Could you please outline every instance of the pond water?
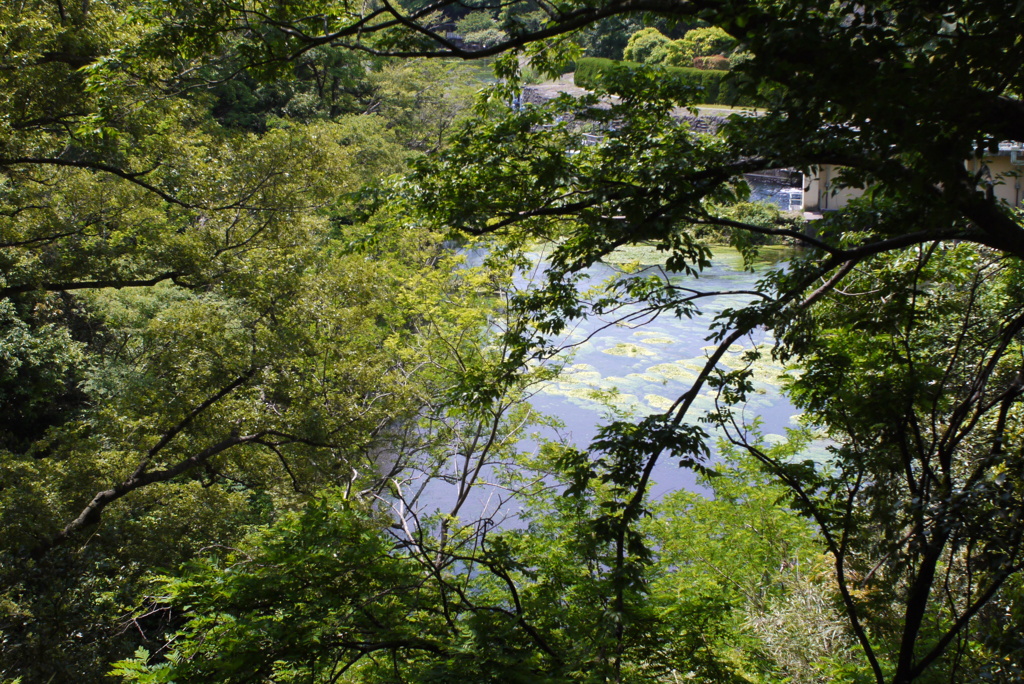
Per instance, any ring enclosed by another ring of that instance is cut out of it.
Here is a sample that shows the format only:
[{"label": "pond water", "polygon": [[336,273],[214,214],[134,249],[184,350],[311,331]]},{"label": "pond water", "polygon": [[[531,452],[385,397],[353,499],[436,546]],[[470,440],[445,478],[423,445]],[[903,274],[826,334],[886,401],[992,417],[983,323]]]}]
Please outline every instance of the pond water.
[{"label": "pond water", "polygon": [[[531,401],[538,411],[559,418],[565,425],[564,433],[577,445],[586,446],[611,413],[639,418],[666,411],[681,394],[688,391],[716,345],[708,339],[710,324],[722,310],[748,303],[757,281],[778,259],[788,254],[775,248],[767,252],[769,259],[756,265],[753,272],[744,270],[741,257],[732,249],[716,249],[711,266],[697,279],[674,274],[672,280],[693,289],[717,294],[701,301],[702,315],[687,319],[665,314],[642,325],[623,323],[606,326],[609,321],[585,320],[572,331],[568,341],[578,344],[558,380],[545,384]],[[795,410],[780,391],[779,376],[784,369],[769,358],[759,360],[753,368],[755,390],[739,413],[746,423],[760,417],[763,431],[769,441],[782,439],[786,427],[795,427]],[[653,497],[671,490],[696,487],[694,475],[666,458],[655,467]],[[744,367],[743,352],[772,341],[763,330],[732,346],[719,365],[732,369]],[[690,410],[687,422],[694,422],[715,404],[715,391],[706,387]],[[595,281],[612,275],[615,267],[601,265],[590,270]],[[622,253],[620,259],[645,261],[643,253]]]},{"label": "pond water", "polygon": [[[564,341],[574,346],[558,378],[541,386],[530,401],[535,410],[558,419],[565,427],[538,431],[538,439],[559,437],[585,449],[601,425],[612,418],[632,419],[663,412],[691,386],[715,346],[708,338],[710,325],[720,311],[750,302],[756,283],[772,265],[789,258],[791,251],[768,247],[753,271],[744,269],[740,255],[725,247],[714,250],[711,266],[697,279],[678,274],[669,276],[675,283],[713,295],[700,301],[701,315],[685,319],[666,314],[640,325],[630,322],[617,324],[596,318],[582,321],[567,334]],[[737,414],[747,423],[760,418],[762,432],[768,441],[781,440],[787,428],[796,426],[796,411],[780,391],[780,375],[784,369],[767,357],[754,366],[754,391]],[[514,497],[500,486],[479,486],[459,512],[465,521],[490,516],[502,505],[494,524],[513,525],[518,505]],[[699,490],[694,474],[666,456],[655,467],[650,493],[654,498],[678,489]],[[610,265],[599,264],[588,271],[590,284],[598,283],[619,271],[617,263],[652,263],[665,256],[651,248],[636,247],[617,251]],[[429,484],[421,500],[424,512],[449,510],[458,490],[454,484],[438,480]],[[770,344],[772,339],[762,330],[734,345],[720,363],[728,369],[746,366],[740,355],[755,346]],[[687,421],[693,423],[715,404],[715,391],[706,387],[690,410]],[[535,449],[535,438],[521,441],[521,450]],[[486,468],[481,479],[494,482],[494,471]],[[470,263],[478,260],[481,255],[469,255]],[[619,318],[631,311],[618,311]]]}]

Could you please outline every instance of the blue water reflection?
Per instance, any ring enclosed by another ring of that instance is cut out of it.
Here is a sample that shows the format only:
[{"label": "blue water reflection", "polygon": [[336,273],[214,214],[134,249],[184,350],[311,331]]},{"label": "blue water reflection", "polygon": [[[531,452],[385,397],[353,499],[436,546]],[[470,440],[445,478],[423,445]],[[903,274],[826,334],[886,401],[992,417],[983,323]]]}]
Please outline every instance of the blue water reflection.
[{"label": "blue water reflection", "polygon": [[[708,340],[711,323],[723,310],[742,306],[752,300],[757,282],[773,264],[767,260],[745,270],[740,256],[728,247],[716,250],[710,267],[697,278],[674,273],[668,276],[674,284],[710,295],[699,302],[701,315],[688,318],[665,314],[638,326],[635,321],[616,322],[594,317],[578,322],[561,341],[572,348],[558,377],[539,387],[530,402],[538,412],[557,418],[565,428],[539,430],[539,439],[565,439],[580,448],[587,448],[600,426],[612,418],[634,420],[666,410],[680,395],[689,390],[716,344]],[[766,353],[754,368],[754,390],[745,406],[737,408],[739,420],[748,423],[761,419],[761,429],[769,441],[782,439],[787,427],[795,427],[795,409],[780,392],[779,377],[783,370]],[[478,485],[459,513],[464,521],[493,517],[493,525],[514,526],[520,502],[497,482],[502,479],[491,465],[481,472],[481,480],[490,484]],[[654,498],[678,489],[699,490],[694,474],[666,456],[657,463],[650,492]],[[429,484],[420,502],[425,512],[449,510],[458,490],[456,483],[439,478]],[[765,331],[756,331],[725,354],[720,365],[730,370],[746,365],[742,355],[753,347],[770,345],[772,341]],[[715,390],[705,388],[689,412],[687,421],[693,423],[715,406]],[[619,264],[598,264],[589,270],[583,287],[596,285],[622,271]],[[635,257],[644,264],[660,255],[654,251],[619,255],[623,262]],[[543,254],[534,254],[536,269],[530,278],[542,279]],[[536,448],[536,439],[523,439],[518,446],[525,452]],[[478,264],[485,254],[478,252],[466,254],[468,263]],[[788,258],[789,252],[770,251],[776,260]],[[528,288],[531,284],[525,275],[516,285]],[[633,311],[627,308],[616,313],[620,319]],[[713,433],[709,445],[713,453],[716,439]]]},{"label": "blue water reflection", "polygon": [[[708,340],[710,323],[726,308],[736,308],[752,300],[750,293],[770,265],[762,262],[752,271],[744,270],[741,258],[731,250],[717,250],[711,266],[698,279],[677,275],[670,276],[673,282],[692,289],[716,294],[700,302],[702,315],[689,318],[663,315],[639,327],[629,322],[608,327],[608,320],[590,319],[580,322],[566,340],[577,344],[559,379],[544,385],[531,401],[537,410],[562,420],[567,435],[577,446],[586,447],[611,412],[637,418],[665,411],[680,395],[689,390],[716,344]],[[754,366],[755,391],[738,413],[746,423],[760,417],[763,431],[769,440],[782,439],[786,427],[794,427],[795,410],[779,390],[779,376],[784,370],[766,355]],[[695,488],[694,474],[666,458],[655,467],[653,497],[682,487]],[[766,332],[757,331],[727,352],[720,365],[732,370],[746,365],[743,352],[772,343]],[[686,422],[694,422],[715,405],[715,391],[706,387],[691,409]],[[602,264],[590,270],[592,282],[612,275],[616,269]]]}]

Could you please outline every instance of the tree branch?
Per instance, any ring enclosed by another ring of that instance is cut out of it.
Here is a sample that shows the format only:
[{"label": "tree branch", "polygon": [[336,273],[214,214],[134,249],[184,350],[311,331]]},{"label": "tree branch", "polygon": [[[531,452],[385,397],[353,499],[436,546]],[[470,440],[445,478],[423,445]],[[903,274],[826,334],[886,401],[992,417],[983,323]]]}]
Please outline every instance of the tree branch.
[{"label": "tree branch", "polygon": [[58,292],[87,289],[145,287],[152,286],[164,281],[176,279],[182,275],[180,272],[170,272],[148,279],[126,280],[115,279],[94,281],[68,282],[63,283],[57,282],[31,283],[0,288],[0,299],[8,297],[12,295],[35,291]]},{"label": "tree branch", "polygon": [[169,480],[204,463],[209,459],[235,446],[255,442],[261,437],[262,433],[242,436],[232,435],[163,470],[134,474],[122,483],[96,494],[75,519],[70,522],[58,533],[39,544],[30,551],[30,556],[38,559],[55,547],[64,543],[77,532],[100,521],[103,510],[110,504],[122,498],[131,492],[148,485]]}]

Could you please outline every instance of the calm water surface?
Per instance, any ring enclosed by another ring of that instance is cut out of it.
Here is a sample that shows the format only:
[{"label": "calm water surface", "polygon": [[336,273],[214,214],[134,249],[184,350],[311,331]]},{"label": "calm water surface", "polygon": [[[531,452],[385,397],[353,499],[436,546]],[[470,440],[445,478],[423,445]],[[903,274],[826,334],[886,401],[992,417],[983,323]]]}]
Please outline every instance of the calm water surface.
[{"label": "calm water surface", "polygon": [[[711,265],[698,279],[681,275],[671,275],[673,282],[702,292],[719,293],[700,302],[701,315],[688,319],[666,314],[641,325],[596,319],[581,321],[564,339],[574,346],[558,379],[542,385],[530,401],[536,410],[556,418],[565,426],[557,431],[545,429],[538,431],[542,438],[560,437],[585,448],[594,437],[599,426],[611,419],[636,419],[665,411],[691,384],[716,346],[707,339],[713,318],[727,308],[737,307],[752,300],[751,295],[727,293],[754,289],[758,281],[772,265],[768,260],[757,265],[752,272],[744,269],[740,256],[731,249],[717,249]],[[739,412],[745,422],[762,419],[762,431],[770,441],[781,439],[787,427],[795,427],[796,410],[780,392],[779,376],[784,369],[769,358],[759,361],[755,369],[755,391]],[[698,489],[693,473],[664,456],[655,467],[651,495],[656,497],[680,488]],[[504,501],[503,510],[514,515],[517,505],[513,497],[497,487],[482,486],[462,510],[463,520],[491,514],[499,501]],[[429,486],[423,501],[426,510],[447,510],[456,493],[454,486],[439,481]],[[755,346],[769,344],[772,340],[763,332],[758,332],[731,348],[720,365],[734,369],[746,365],[740,355]],[[715,392],[707,387],[690,410],[687,421],[694,423],[707,410],[714,406]],[[617,273],[616,266],[598,265],[587,273],[593,285]],[[648,261],[658,253],[652,251],[622,254],[622,261]],[[537,442],[527,438],[520,445],[523,450],[534,449]],[[768,255],[776,261],[789,255],[777,250]],[[494,479],[492,470],[485,472],[485,479]]]},{"label": "calm water surface", "polygon": [[[666,314],[640,326],[629,323],[606,326],[609,321],[587,320],[579,324],[569,339],[579,343],[558,379],[542,387],[531,402],[537,410],[559,418],[565,425],[565,432],[576,445],[587,446],[600,426],[612,413],[637,418],[665,411],[681,394],[688,391],[716,344],[708,340],[710,324],[723,309],[737,307],[752,300],[749,294],[720,294],[701,301],[702,315],[687,319]],[[778,376],[784,369],[767,358],[755,366],[755,391],[740,412],[746,422],[761,418],[768,439],[781,439],[786,427],[794,427],[795,410],[780,392]],[[711,266],[697,279],[679,275],[672,278],[680,285],[706,292],[751,291],[770,265],[767,261],[756,266],[754,273],[743,269],[741,257],[730,249],[717,250]],[[656,496],[678,487],[694,487],[694,475],[666,457],[656,466],[652,494]],[[747,365],[741,357],[744,351],[772,341],[760,331],[731,348],[720,364],[732,370]],[[715,391],[707,387],[690,410],[687,422],[693,422],[714,405]],[[610,266],[598,266],[590,274],[595,281],[611,275],[615,271]]]}]

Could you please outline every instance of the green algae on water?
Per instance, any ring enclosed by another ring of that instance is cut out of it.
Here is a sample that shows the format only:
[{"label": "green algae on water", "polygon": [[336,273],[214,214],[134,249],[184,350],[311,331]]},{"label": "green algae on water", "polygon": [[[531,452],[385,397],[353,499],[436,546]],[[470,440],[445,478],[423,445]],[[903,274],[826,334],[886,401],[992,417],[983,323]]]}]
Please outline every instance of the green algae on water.
[{"label": "green algae on water", "polygon": [[656,356],[656,352],[636,344],[625,342],[621,342],[610,348],[602,350],[604,353],[617,356],[633,357],[652,356]]},{"label": "green algae on water", "polygon": [[646,374],[652,375],[658,377],[668,380],[672,380],[684,382],[692,381],[697,378],[697,374],[691,370],[678,363],[664,363],[651,366],[646,370]]}]

